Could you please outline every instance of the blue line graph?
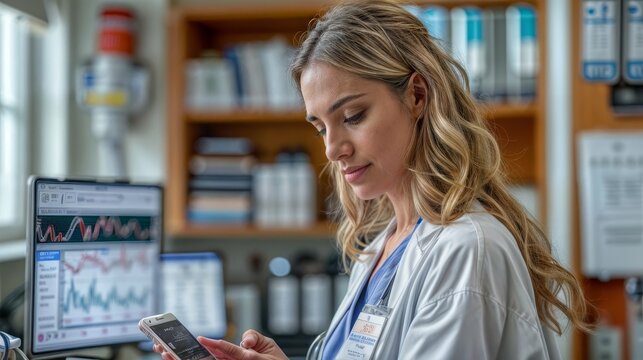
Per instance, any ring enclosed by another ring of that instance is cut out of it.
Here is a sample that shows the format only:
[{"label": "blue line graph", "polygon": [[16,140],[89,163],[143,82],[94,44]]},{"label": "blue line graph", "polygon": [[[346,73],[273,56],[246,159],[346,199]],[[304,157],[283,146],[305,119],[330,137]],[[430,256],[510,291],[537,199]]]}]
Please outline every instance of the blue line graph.
[{"label": "blue line graph", "polygon": [[138,321],[142,316],[147,316],[154,311],[154,297],[152,293],[155,280],[155,261],[157,254],[154,247],[143,244],[129,244],[129,246],[112,246],[90,250],[71,250],[63,252],[61,258],[61,269],[62,273],[59,311],[60,327],[67,328]]},{"label": "blue line graph", "polygon": [[124,308],[129,308],[133,306],[143,307],[147,304],[150,294],[150,290],[145,288],[138,294],[134,291],[134,287],[129,289],[126,294],[119,294],[116,286],[111,287],[106,293],[101,293],[97,288],[97,283],[96,278],[92,280],[87,293],[83,294],[77,291],[73,278],[69,289],[65,295],[63,307],[63,313],[68,314],[73,309],[82,309],[85,313],[90,314],[93,308],[98,308],[106,312],[111,310],[115,307]]}]

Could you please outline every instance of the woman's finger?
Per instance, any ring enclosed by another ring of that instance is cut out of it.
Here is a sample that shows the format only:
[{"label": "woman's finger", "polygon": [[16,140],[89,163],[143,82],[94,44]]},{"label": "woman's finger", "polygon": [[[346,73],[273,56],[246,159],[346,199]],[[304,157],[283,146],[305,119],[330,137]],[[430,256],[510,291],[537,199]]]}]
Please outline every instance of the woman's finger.
[{"label": "woman's finger", "polygon": [[242,341],[240,342],[240,346],[247,349],[250,349],[255,347],[259,341],[259,336],[262,336],[254,330],[247,330],[242,336]]},{"label": "woman's finger", "polygon": [[162,352],[161,355],[163,360],[176,360],[170,353],[166,352]]},{"label": "woman's finger", "polygon": [[245,350],[240,347],[230,343],[224,340],[219,340],[211,339],[200,336],[197,339],[206,349],[216,356],[220,356],[225,355],[225,356],[237,359],[241,359],[244,355]]}]

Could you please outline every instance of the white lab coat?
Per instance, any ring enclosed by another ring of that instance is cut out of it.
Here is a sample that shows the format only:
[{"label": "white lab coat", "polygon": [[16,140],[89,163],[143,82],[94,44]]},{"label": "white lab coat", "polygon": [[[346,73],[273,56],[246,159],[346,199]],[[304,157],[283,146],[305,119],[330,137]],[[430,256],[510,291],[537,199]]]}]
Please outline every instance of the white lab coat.
[{"label": "white lab coat", "polygon": [[[473,211],[447,226],[441,226],[422,221],[414,233],[398,267],[389,302],[392,311],[372,358],[385,360],[398,359],[513,359],[560,359],[554,333],[540,323],[535,305],[534,293],[525,263],[511,234],[502,224],[478,204]],[[371,243],[366,250],[375,251],[376,256],[363,256],[353,267],[347,293],[331,323],[329,333],[333,331],[371,272],[382,250],[386,236],[394,227],[394,219],[386,230]]]}]

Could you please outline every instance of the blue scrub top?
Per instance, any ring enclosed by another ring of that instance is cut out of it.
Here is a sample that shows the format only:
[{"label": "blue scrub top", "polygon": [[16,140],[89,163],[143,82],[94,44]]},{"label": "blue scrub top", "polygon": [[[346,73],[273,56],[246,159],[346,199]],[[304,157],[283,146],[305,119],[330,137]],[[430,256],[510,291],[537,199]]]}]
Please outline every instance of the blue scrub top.
[{"label": "blue scrub top", "polygon": [[[351,305],[344,314],[334,331],[327,337],[322,356],[322,360],[334,360],[337,356],[345,340],[349,337],[351,330],[363,308],[367,304],[375,305],[382,297],[389,284],[393,279],[398,265],[415,229],[396,247],[392,254],[386,259],[384,263],[373,276],[371,280],[362,289]],[[415,226],[421,222],[421,217]]]}]

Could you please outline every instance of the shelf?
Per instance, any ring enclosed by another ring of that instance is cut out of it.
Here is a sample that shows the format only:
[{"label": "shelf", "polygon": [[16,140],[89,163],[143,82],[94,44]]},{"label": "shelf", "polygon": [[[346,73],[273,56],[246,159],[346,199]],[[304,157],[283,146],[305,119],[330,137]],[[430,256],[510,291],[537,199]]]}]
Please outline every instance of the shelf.
[{"label": "shelf", "polygon": [[[268,109],[236,109],[227,111],[186,111],[185,118],[188,123],[217,123],[221,124],[230,123],[260,123],[264,122],[271,123],[278,122],[282,123],[295,122],[303,122],[305,119],[305,110],[275,111]],[[523,104],[490,104],[483,103],[481,106],[483,112],[488,119],[493,120],[529,118],[535,116],[536,112],[536,107],[533,103]]]},{"label": "shelf", "polygon": [[[316,170],[320,171],[327,161],[324,150],[323,139],[317,138],[314,130],[305,120],[306,113],[304,107],[279,110],[272,108],[231,108],[223,110],[195,111],[185,108],[185,73],[175,69],[183,69],[188,61],[202,56],[204,51],[221,51],[241,43],[271,40],[275,35],[290,39],[294,46],[313,18],[334,2],[326,0],[312,0],[295,4],[276,4],[182,5],[172,9],[169,16],[168,117],[168,161],[166,229],[172,237],[203,239],[213,238],[220,239],[328,239],[333,238],[337,225],[322,221],[308,228],[268,228],[253,226],[191,224],[185,216],[189,197],[189,161],[194,152],[194,142],[201,137],[242,137],[250,139],[254,144],[260,163],[272,163],[279,152],[285,149],[301,148],[308,153]],[[508,176],[512,183],[534,185],[539,191],[543,191],[544,170],[543,141],[544,97],[527,104],[491,103],[479,103],[482,115],[489,121],[489,128],[499,140],[501,154],[506,163]],[[422,6],[437,5],[449,8],[474,5],[482,8],[503,7],[521,2],[534,5],[540,15],[545,13],[546,0],[421,0],[415,3]],[[324,174],[318,183],[316,198],[317,213],[321,213],[324,202],[331,190],[329,178]],[[545,25],[539,16],[539,34],[540,62],[545,59],[544,34]],[[539,89],[544,89],[545,76],[542,71],[538,74]]]},{"label": "shelf", "polygon": [[524,0],[520,1],[512,0],[422,0],[415,2],[415,3],[421,6],[425,6],[429,5],[434,6],[441,6],[449,8],[468,6],[475,6],[483,8],[500,7],[504,7],[518,3],[529,4],[537,6],[544,1],[542,0]]},{"label": "shelf", "polygon": [[536,106],[532,103],[525,104],[501,104],[497,105],[491,104],[483,104],[481,105],[483,113],[488,120],[520,119],[531,118],[535,116],[537,112]]},{"label": "shelf", "polygon": [[302,110],[280,111],[275,111],[268,109],[254,109],[250,110],[244,109],[238,110],[202,112],[186,111],[186,120],[190,123],[246,123],[269,122],[305,122],[305,112]]},{"label": "shelf", "polygon": [[237,238],[261,238],[280,237],[292,239],[295,238],[329,238],[334,236],[336,225],[326,221],[315,224],[310,227],[301,228],[283,227],[285,228],[273,227],[258,227],[254,225],[239,226],[233,225],[202,225],[186,224],[184,229],[172,232],[170,236],[184,238],[224,238],[228,237]]}]

